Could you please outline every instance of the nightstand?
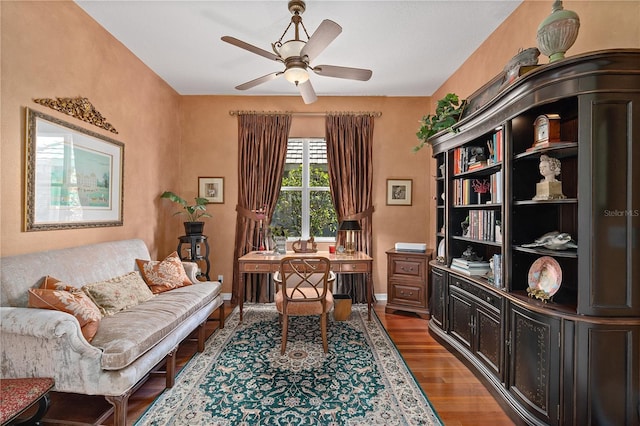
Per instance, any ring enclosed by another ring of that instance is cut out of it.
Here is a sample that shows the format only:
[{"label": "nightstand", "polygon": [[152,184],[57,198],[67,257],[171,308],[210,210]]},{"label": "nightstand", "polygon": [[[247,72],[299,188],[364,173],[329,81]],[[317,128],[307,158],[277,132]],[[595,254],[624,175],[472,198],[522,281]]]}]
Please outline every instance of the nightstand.
[{"label": "nightstand", "polygon": [[428,319],[429,315],[428,298],[429,300],[428,263],[433,254],[433,250],[429,249],[424,252],[411,252],[392,249],[387,251],[387,303],[384,312],[392,312],[396,310],[411,312],[418,314],[422,318]]}]

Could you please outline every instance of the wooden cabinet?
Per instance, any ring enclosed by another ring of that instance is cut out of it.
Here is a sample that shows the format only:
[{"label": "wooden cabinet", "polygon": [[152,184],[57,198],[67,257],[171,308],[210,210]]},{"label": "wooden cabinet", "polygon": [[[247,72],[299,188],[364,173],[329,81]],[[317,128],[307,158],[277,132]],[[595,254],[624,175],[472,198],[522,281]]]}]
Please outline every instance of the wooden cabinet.
[{"label": "wooden cabinet", "polygon": [[550,316],[538,314],[515,305],[510,305],[508,312],[509,319],[508,344],[508,389],[511,395],[522,405],[526,407],[527,419],[530,423],[536,423],[540,421],[544,424],[559,425],[560,384],[560,355],[561,345],[560,320]]},{"label": "wooden cabinet", "polygon": [[390,312],[397,310],[412,312],[428,319],[429,315],[428,301],[429,297],[428,272],[428,263],[432,256],[432,250],[428,250],[424,253],[400,251],[393,249],[387,251],[387,300],[385,311]]},{"label": "wooden cabinet", "polygon": [[501,316],[503,299],[499,295],[487,291],[470,281],[455,275],[449,275],[449,292],[450,334],[469,351],[485,367],[486,371],[494,375],[498,380],[502,379],[503,364],[502,359],[502,328]]},{"label": "wooden cabinet", "polygon": [[430,315],[431,319],[430,324],[438,327],[444,331],[447,327],[446,317],[447,307],[446,292],[447,286],[446,282],[447,274],[444,270],[437,268],[432,268],[430,275],[430,300],[429,304],[430,308]]},{"label": "wooden cabinet", "polygon": [[[640,127],[640,49],[617,49],[579,55],[540,67],[522,76],[455,125],[454,132],[442,132],[429,139],[438,172],[436,178],[436,224],[437,260],[431,262],[432,289],[430,331],[468,360],[525,423],[536,425],[640,424],[640,184],[640,155],[638,131]],[[546,145],[535,144],[534,123],[537,117],[547,114],[558,116],[560,140]],[[485,260],[494,259],[493,275],[460,267],[461,261],[470,250]],[[560,163],[561,171],[552,185],[542,182],[542,164],[549,157]],[[571,237],[573,242],[559,249],[542,241],[552,233]],[[483,146],[491,147],[480,164],[471,160]],[[554,274],[550,282],[542,281],[543,272]],[[536,269],[538,264],[549,265],[550,270]],[[531,298],[532,289],[544,300]]]}]

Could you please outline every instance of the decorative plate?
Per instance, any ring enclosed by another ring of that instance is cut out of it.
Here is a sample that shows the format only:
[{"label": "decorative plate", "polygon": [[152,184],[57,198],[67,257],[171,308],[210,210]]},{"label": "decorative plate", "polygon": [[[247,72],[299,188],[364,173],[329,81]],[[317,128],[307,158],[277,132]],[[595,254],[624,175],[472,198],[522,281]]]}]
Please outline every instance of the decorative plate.
[{"label": "decorative plate", "polygon": [[438,257],[444,257],[445,253],[445,241],[443,238],[438,245],[437,254]]},{"label": "decorative plate", "polygon": [[545,256],[537,259],[531,266],[528,275],[528,284],[530,289],[535,290],[542,291],[551,298],[559,289],[562,279],[562,271],[558,262],[553,257]]}]

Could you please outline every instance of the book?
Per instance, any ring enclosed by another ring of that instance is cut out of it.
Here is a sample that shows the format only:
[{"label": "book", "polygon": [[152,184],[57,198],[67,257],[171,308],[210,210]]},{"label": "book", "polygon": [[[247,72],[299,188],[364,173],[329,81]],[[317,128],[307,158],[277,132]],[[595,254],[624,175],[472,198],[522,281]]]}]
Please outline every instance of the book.
[{"label": "book", "polygon": [[452,260],[452,264],[455,264],[464,267],[489,267],[489,262],[487,261],[472,261],[461,258],[453,258]]},{"label": "book", "polygon": [[486,275],[487,272],[490,271],[490,268],[482,269],[467,269],[452,264],[451,269],[466,275],[471,276],[482,276]]}]

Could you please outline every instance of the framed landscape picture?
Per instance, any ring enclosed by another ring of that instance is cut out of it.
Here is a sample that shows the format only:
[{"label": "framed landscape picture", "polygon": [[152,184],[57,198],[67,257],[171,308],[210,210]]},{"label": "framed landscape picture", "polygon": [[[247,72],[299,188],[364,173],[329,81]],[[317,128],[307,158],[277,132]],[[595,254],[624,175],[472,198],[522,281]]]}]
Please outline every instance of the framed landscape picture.
[{"label": "framed landscape picture", "polygon": [[412,205],[412,179],[387,179],[387,205],[404,205],[408,206]]},{"label": "framed landscape picture", "polygon": [[199,177],[199,189],[198,194],[199,197],[207,199],[208,203],[224,203],[224,177]]},{"label": "framed landscape picture", "polygon": [[26,107],[25,176],[25,231],[34,231],[77,228],[119,226],[123,225],[123,167],[124,145],[120,142]]}]

